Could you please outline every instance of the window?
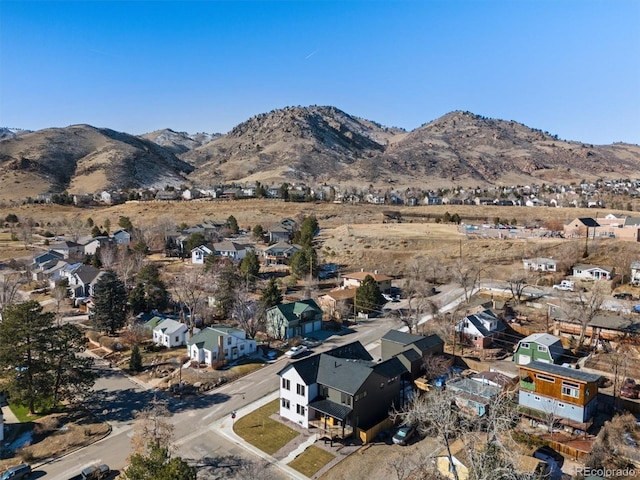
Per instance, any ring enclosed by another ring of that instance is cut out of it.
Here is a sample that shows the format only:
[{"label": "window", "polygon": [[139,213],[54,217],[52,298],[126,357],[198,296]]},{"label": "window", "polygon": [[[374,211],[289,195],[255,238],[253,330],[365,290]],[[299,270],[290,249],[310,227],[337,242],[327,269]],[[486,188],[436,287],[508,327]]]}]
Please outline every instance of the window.
[{"label": "window", "polygon": [[299,415],[305,415],[305,406],[303,405],[297,404],[296,407],[296,413]]},{"label": "window", "polygon": [[290,401],[288,399],[282,398],[282,407],[288,409],[290,409]]},{"label": "window", "polygon": [[231,345],[232,341],[232,340],[231,336],[228,336],[227,340],[227,344],[230,345]]},{"label": "window", "polygon": [[534,400],[536,401],[540,401],[541,399],[542,398],[538,396],[534,396]]},{"label": "window", "polygon": [[536,378],[547,382],[554,383],[555,383],[555,378],[544,375],[538,374],[536,374]]},{"label": "window", "polygon": [[364,391],[358,394],[354,397],[354,402],[356,402],[367,396],[367,391]]},{"label": "window", "polygon": [[547,352],[547,347],[542,345],[538,345],[537,348],[538,351],[543,352]]},{"label": "window", "polygon": [[175,338],[175,342],[179,342],[179,336],[176,336]]},{"label": "window", "polygon": [[521,348],[525,349],[529,349],[530,348],[530,344],[526,342],[525,343],[521,343]]},{"label": "window", "polygon": [[301,384],[297,384],[297,394],[303,396],[305,395],[305,385]]},{"label": "window", "polygon": [[282,378],[282,388],[288,390],[290,390],[290,380],[288,379]]},{"label": "window", "polygon": [[569,396],[575,398],[579,398],[579,385],[570,382],[564,381],[562,383],[562,395]]},{"label": "window", "polygon": [[345,405],[351,406],[351,395],[345,393],[341,393],[341,403]]}]

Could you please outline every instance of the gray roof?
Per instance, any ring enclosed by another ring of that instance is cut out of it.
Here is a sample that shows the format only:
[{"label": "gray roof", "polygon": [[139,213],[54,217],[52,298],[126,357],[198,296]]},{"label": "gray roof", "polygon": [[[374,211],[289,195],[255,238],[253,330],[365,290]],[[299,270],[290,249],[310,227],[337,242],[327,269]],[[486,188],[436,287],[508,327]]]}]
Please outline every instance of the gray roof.
[{"label": "gray roof", "polygon": [[485,399],[489,399],[500,393],[501,388],[463,377],[458,377],[447,382],[447,389],[457,392],[462,392]]},{"label": "gray roof", "polygon": [[356,393],[371,374],[372,370],[373,362],[361,360],[356,360],[337,358],[327,355],[321,353],[317,377],[317,383],[328,386],[342,392],[352,395]]},{"label": "gray roof", "polygon": [[588,270],[598,269],[606,271],[610,273],[611,273],[612,269],[611,267],[598,266],[586,264],[577,264],[573,266],[573,269]]},{"label": "gray roof", "polygon": [[[630,315],[611,314],[601,313],[588,322],[588,326],[598,328],[634,334],[640,333],[640,319]],[[570,318],[564,310],[559,305],[550,304],[549,314],[552,319],[564,322],[578,324],[579,320]]]},{"label": "gray roof", "polygon": [[196,344],[199,348],[210,351],[214,351],[218,345],[220,337],[225,337],[234,333],[243,332],[243,331],[235,328],[223,326],[211,326],[213,327],[208,327],[195,334],[188,342],[189,346]]},{"label": "gray roof", "polygon": [[226,241],[218,242],[213,244],[213,249],[217,252],[237,252],[246,250],[245,245],[240,244],[230,241],[224,240]]},{"label": "gray roof", "polygon": [[389,330],[381,339],[383,340],[399,344],[405,346],[414,345],[423,353],[435,346],[444,344],[443,340],[438,335],[434,334],[428,336],[416,335],[396,330]]},{"label": "gray roof", "polygon": [[547,363],[539,361],[535,361],[521,367],[522,368],[531,369],[539,371],[569,378],[582,382],[596,382],[602,377],[596,374],[584,372],[584,371]]},{"label": "gray roof", "polygon": [[541,345],[548,346],[547,347],[559,342],[561,343],[561,339],[547,333],[534,333],[522,339],[519,343],[527,343],[525,342],[536,343]]},{"label": "gray roof", "polygon": [[92,266],[88,265],[82,265],[75,269],[73,273],[81,280],[83,284],[89,284],[95,280],[102,272],[98,269]]},{"label": "gray roof", "polygon": [[640,224],[640,218],[638,217],[626,217],[624,223],[625,226],[639,226]]},{"label": "gray roof", "polygon": [[182,329],[187,329],[186,325],[182,323],[172,319],[165,319],[157,324],[154,330],[157,329],[161,330],[164,333],[170,335]]},{"label": "gray roof", "polygon": [[344,421],[351,412],[352,410],[351,408],[345,405],[337,403],[327,399],[323,399],[315,401],[309,403],[309,407],[321,412],[334,418]]},{"label": "gray roof", "polygon": [[[485,310],[476,314],[469,315],[462,320],[467,320],[473,324],[482,336],[486,337],[490,335],[495,332],[499,332],[506,329],[506,325],[499,319],[489,310]],[[495,330],[491,331],[491,332],[487,330],[482,322],[483,318],[485,320],[489,320],[489,319],[497,321]]]}]

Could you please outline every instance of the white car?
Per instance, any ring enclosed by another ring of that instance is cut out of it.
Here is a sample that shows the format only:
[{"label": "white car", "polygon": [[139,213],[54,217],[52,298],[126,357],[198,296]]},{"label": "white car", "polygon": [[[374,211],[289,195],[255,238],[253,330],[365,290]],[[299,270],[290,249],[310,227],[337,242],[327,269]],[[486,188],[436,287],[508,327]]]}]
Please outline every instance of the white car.
[{"label": "white car", "polygon": [[290,358],[294,358],[299,356],[308,351],[308,347],[307,347],[303,345],[298,345],[300,346],[295,346],[288,350],[284,355]]}]

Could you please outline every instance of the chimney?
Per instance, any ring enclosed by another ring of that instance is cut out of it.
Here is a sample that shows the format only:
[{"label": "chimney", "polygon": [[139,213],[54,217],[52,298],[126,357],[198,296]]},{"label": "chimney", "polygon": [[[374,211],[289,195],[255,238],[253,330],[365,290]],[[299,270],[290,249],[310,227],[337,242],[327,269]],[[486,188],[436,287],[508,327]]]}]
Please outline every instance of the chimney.
[{"label": "chimney", "polygon": [[223,361],[225,360],[224,347],[224,335],[219,335],[218,340],[218,361]]}]

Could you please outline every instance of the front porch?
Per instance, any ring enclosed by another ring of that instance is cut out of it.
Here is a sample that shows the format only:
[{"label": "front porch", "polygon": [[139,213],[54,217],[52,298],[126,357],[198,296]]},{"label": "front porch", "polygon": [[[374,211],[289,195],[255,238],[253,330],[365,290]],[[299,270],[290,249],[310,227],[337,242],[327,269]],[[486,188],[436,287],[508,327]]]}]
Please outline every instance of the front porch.
[{"label": "front porch", "polygon": [[352,409],[345,405],[339,404],[327,399],[322,399],[309,404],[309,408],[315,412],[314,418],[308,421],[309,426],[317,428],[323,432],[319,438],[325,437],[332,441],[335,440],[343,440],[353,436],[354,430],[353,426],[349,424],[349,419]]}]

